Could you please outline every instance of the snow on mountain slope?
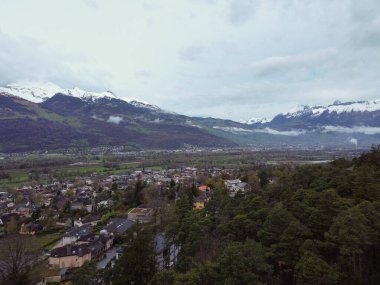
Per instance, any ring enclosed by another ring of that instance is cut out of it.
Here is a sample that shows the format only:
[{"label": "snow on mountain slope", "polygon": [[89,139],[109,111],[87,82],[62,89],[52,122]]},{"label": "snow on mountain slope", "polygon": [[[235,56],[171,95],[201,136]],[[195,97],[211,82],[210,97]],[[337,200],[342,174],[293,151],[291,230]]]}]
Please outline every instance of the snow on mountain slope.
[{"label": "snow on mountain slope", "polygon": [[80,89],[76,87],[72,89],[62,89],[59,93],[79,98],[85,101],[91,102],[101,98],[119,99],[113,92],[109,91],[97,93],[98,92],[91,92]]},{"label": "snow on mountain slope", "polygon": [[0,92],[4,92],[24,99],[36,103],[42,103],[56,94],[60,93],[78,98],[89,103],[94,102],[100,99],[104,98],[115,99],[119,99],[125,101],[130,104],[140,108],[144,108],[157,111],[161,111],[161,109],[157,106],[146,103],[133,98],[120,98],[111,91],[101,92],[92,92],[80,89],[76,87],[71,89],[66,89],[62,88],[55,84],[49,82],[45,83],[35,82],[22,82],[16,83],[9,84],[4,87],[0,87]]},{"label": "snow on mountain slope", "polygon": [[290,111],[283,115],[287,118],[298,117],[305,115],[310,115],[314,117],[317,117],[326,112],[330,114],[333,113],[339,114],[353,112],[372,112],[380,110],[380,99],[376,99],[378,100],[364,101],[350,102],[342,103],[338,101],[333,104],[326,107],[322,106],[317,106],[311,107],[307,105],[298,106],[297,108]]},{"label": "snow on mountain slope", "polygon": [[134,99],[128,99],[130,100],[121,99],[125,101],[126,101],[131,104],[135,106],[136,107],[145,108],[157,111],[162,111],[158,106],[147,103],[146,102],[138,101]]},{"label": "snow on mountain slope", "polygon": [[380,110],[380,99],[377,100],[352,102],[344,103],[337,102],[325,108],[321,107],[317,108],[319,107],[312,108],[312,112],[314,116],[317,116],[321,114],[325,111],[328,111],[328,113],[337,112],[335,113],[340,114],[344,112],[371,112]]},{"label": "snow on mountain slope", "polygon": [[270,122],[271,121],[265,118],[250,118],[252,119],[240,121],[240,123],[245,124],[251,125],[253,124],[260,123],[262,124]]},{"label": "snow on mountain slope", "polygon": [[0,87],[0,91],[16,96],[35,103],[40,103],[46,100],[62,90],[59,86],[51,83],[38,84],[34,84],[27,82],[21,84],[15,83],[9,84],[4,87]]}]

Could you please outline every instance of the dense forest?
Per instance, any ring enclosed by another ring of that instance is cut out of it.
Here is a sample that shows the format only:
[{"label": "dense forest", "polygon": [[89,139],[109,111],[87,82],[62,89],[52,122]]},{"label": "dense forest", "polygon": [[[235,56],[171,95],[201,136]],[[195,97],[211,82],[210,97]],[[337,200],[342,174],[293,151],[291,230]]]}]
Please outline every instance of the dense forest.
[{"label": "dense forest", "polygon": [[[191,206],[194,192],[191,188],[175,205],[174,213],[165,213],[154,228],[138,228],[128,239],[126,252],[113,268],[105,272],[105,281],[112,281],[113,285],[124,284],[202,284],[206,285],[229,284],[379,284],[380,276],[380,148],[376,147],[370,152],[352,160],[339,159],[327,164],[294,167],[287,165],[259,170],[258,181],[250,177],[250,172],[242,173],[242,178],[257,184],[250,193],[232,198],[228,195],[221,178],[214,180],[210,179],[209,184],[213,189],[213,195],[205,209],[194,211]],[[181,248],[178,262],[173,270],[155,271],[153,252],[149,249],[154,231],[162,231]],[[269,177],[277,177],[276,183],[270,183]]]}]

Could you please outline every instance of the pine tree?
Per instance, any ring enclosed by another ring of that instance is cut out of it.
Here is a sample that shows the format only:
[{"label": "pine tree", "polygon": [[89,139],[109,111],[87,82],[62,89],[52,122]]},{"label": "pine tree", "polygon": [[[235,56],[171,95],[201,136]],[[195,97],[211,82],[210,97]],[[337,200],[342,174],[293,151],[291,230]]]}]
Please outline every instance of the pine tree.
[{"label": "pine tree", "polygon": [[136,231],[130,231],[132,232],[128,238],[129,239],[124,249],[121,257],[107,275],[113,285],[125,285],[129,284],[138,285],[148,284],[154,275],[155,273],[155,257],[153,245],[153,235],[148,229],[136,229]]}]

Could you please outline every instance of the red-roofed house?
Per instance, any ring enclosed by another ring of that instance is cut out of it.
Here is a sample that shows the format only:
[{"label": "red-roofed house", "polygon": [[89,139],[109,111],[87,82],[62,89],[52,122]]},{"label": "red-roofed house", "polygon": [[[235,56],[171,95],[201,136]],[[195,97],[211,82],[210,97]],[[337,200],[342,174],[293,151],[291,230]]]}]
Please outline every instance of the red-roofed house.
[{"label": "red-roofed house", "polygon": [[211,187],[209,187],[206,185],[201,185],[203,186],[199,186],[198,189],[199,191],[204,192],[212,190],[209,188]]}]

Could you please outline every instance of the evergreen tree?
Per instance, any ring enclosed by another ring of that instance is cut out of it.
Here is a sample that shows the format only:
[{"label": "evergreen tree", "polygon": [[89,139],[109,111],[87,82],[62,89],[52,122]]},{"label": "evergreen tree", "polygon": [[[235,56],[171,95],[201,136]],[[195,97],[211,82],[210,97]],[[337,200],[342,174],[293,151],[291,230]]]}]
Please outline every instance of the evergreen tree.
[{"label": "evergreen tree", "polygon": [[72,284],[75,285],[94,285],[98,284],[97,277],[97,273],[96,262],[93,261],[89,262],[88,261],[83,264],[83,266],[77,269],[76,270],[73,275],[72,280]]},{"label": "evergreen tree", "polygon": [[106,275],[108,280],[112,282],[113,285],[128,285],[126,284],[141,285],[148,284],[154,275],[155,273],[155,257],[153,245],[153,234],[147,229],[136,229],[136,231],[132,231],[128,238],[128,241],[123,250],[123,254],[112,269]]},{"label": "evergreen tree", "polygon": [[338,280],[338,274],[336,270],[317,255],[310,251],[306,251],[302,256],[296,266],[296,278],[297,284],[310,285],[324,285],[337,284]]}]

